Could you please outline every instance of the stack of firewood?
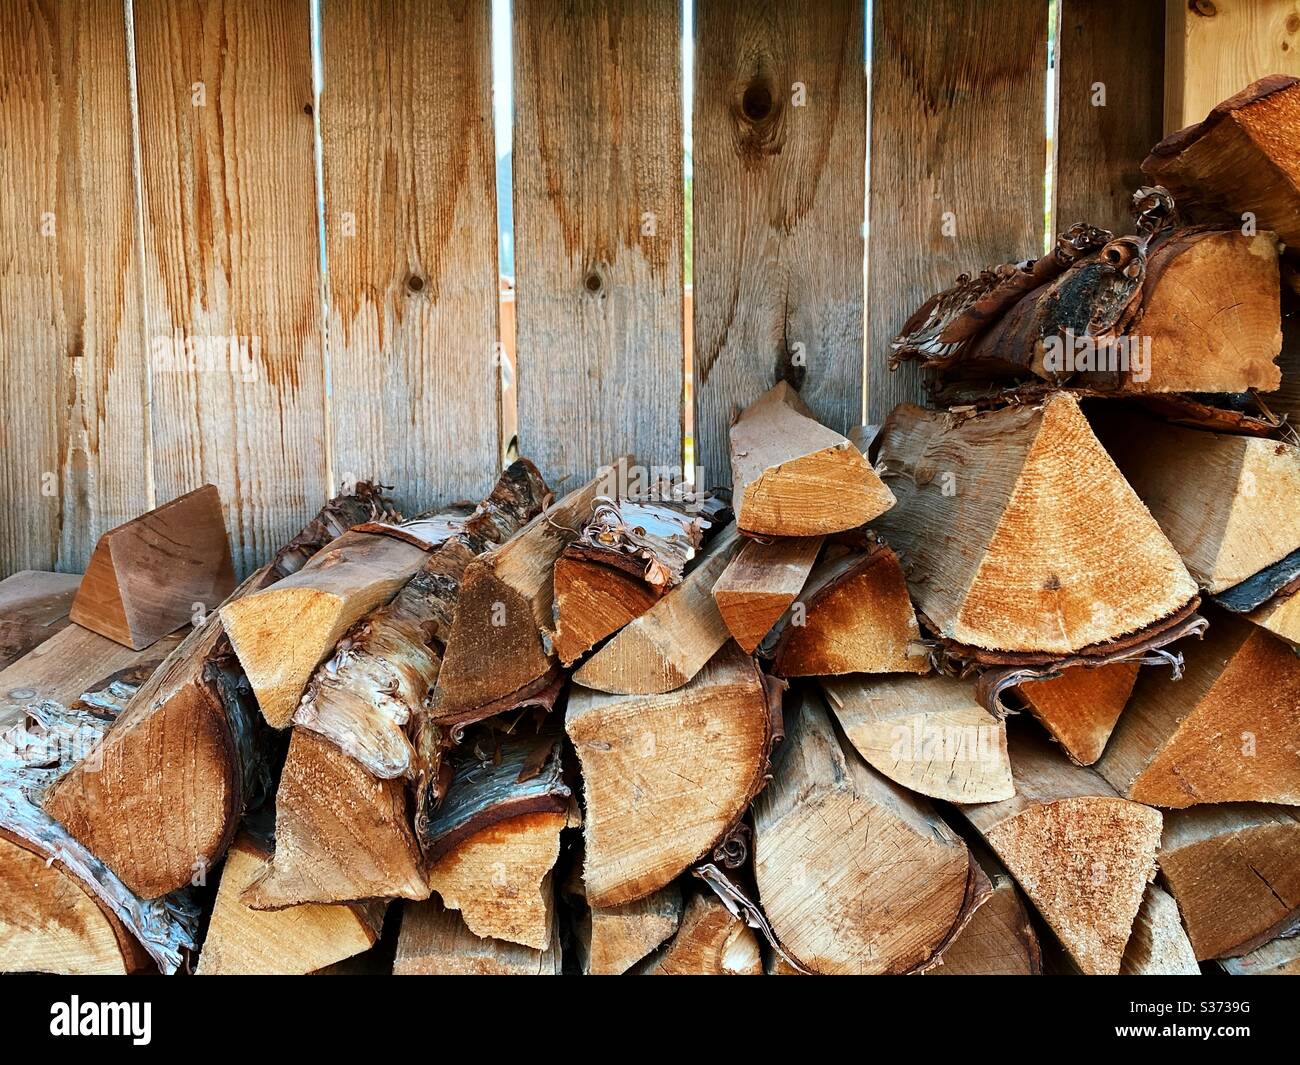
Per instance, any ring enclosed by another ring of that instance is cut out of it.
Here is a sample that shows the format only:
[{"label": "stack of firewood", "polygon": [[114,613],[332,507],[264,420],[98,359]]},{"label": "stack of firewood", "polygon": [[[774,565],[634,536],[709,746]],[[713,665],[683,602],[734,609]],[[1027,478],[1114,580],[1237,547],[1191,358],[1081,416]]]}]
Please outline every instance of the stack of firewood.
[{"label": "stack of firewood", "polygon": [[106,534],[81,582],[26,572],[0,585],[0,876],[0,970],[596,974],[1195,973],[1212,961],[1231,973],[1296,971],[1300,962],[1300,618],[1300,337],[1291,331],[1300,290],[1283,242],[1300,239],[1300,82],[1267,78],[1154,149],[1129,236],[1074,225],[1049,255],[964,276],[913,314],[892,354],[924,365],[936,407],[900,406],[883,425],[842,435],[819,423],[783,381],[742,412],[731,427],[732,492],[695,496],[649,482],[629,456],[557,500],[529,461],[515,461],[481,503],[402,519],[373,484],[331,501],[297,537],[236,588],[216,493],[204,488]]}]

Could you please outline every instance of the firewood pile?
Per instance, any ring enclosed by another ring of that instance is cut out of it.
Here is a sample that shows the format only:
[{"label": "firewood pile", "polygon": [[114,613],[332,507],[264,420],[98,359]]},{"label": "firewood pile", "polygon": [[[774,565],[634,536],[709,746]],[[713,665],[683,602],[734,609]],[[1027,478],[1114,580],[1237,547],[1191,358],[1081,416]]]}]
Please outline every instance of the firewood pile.
[{"label": "firewood pile", "polygon": [[922,364],[935,401],[843,435],[819,423],[784,381],[740,413],[731,427],[731,491],[693,493],[650,481],[629,455],[558,497],[526,458],[511,464],[482,502],[403,518],[370,482],[332,501],[264,566],[236,585],[215,489],[195,491],[104,535],[84,578],[22,572],[0,585],[0,970],[69,972],[564,974],[893,974],[1297,972],[1300,960],[1300,544],[1300,333],[1294,329],[1300,286],[1285,244],[1300,240],[1300,82],[1263,80],[1152,151],[1129,235],[1073,225],[1046,256],[965,276],[913,313],[891,355]]}]

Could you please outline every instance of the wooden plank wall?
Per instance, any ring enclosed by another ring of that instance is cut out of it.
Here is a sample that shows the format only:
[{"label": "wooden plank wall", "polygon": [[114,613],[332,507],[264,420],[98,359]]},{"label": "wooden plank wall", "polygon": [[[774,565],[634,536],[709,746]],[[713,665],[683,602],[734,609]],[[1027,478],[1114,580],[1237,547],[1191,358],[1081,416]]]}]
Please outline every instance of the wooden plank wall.
[{"label": "wooden plank wall", "polygon": [[[512,411],[501,410],[489,0],[321,0],[322,89],[313,84],[310,0],[0,0],[0,575],[25,567],[81,568],[101,531],[209,480],[221,488],[239,568],[260,562],[342,483],[367,476],[395,485],[407,511],[482,495],[494,477]],[[683,462],[684,341],[694,341],[694,454],[708,486],[728,483],[727,428],[736,410],[783,376],[826,421],[842,430],[924,396],[914,372],[888,372],[889,339],[920,300],[962,272],[1037,253],[1045,240],[1045,108],[1057,108],[1054,220],[1084,219],[1122,230],[1139,160],[1166,124],[1198,120],[1212,103],[1265,72],[1300,70],[1300,0],[1150,0],[873,0],[867,21],[863,0],[694,0],[694,96],[682,102],[680,0],[514,0],[512,20],[519,445],[561,490],[623,451],[652,466]],[[683,107],[693,117],[693,320],[683,323]],[[1057,96],[1046,99],[1049,10],[1058,10]]]}]

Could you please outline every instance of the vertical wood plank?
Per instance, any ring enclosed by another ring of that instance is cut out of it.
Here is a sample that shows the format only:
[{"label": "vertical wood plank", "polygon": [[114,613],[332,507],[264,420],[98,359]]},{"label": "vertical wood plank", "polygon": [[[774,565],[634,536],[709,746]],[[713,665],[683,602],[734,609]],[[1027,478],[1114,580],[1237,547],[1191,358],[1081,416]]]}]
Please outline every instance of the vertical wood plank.
[{"label": "vertical wood plank", "polygon": [[1082,220],[1124,234],[1133,227],[1128,207],[1133,191],[1145,183],[1139,165],[1152,146],[1162,138],[1163,90],[1164,13],[1160,4],[1127,0],[1061,0],[1058,43],[1055,196],[1056,230],[1062,230]]},{"label": "vertical wood plank", "polygon": [[497,254],[489,4],[484,0],[325,0],[322,9],[323,92],[320,102],[328,279],[328,327],[334,467],[340,482],[372,477],[397,488],[396,498],[409,511],[487,495],[500,464],[497,343]]},{"label": "vertical wood plank", "polygon": [[121,0],[48,3],[0,0],[0,383],[0,576],[25,567],[83,569],[98,534],[148,508],[145,367],[142,341],[125,24]]},{"label": "vertical wood plank", "polygon": [[698,0],[696,12],[694,147],[694,369],[697,455],[709,485],[730,485],[728,431],[733,415],[782,378],[790,382],[823,421],[842,432],[861,422],[863,339],[862,229],[865,189],[865,78],[863,66],[863,3],[859,0],[735,4],[727,0]]},{"label": "vertical wood plank", "polygon": [[1164,125],[1167,133],[1201,121],[1216,104],[1240,91],[1253,81],[1268,74],[1300,75],[1300,0],[1166,0],[1166,65]]},{"label": "vertical wood plank", "polygon": [[897,403],[922,399],[918,368],[909,363],[893,374],[888,370],[889,343],[912,311],[931,293],[952,284],[958,273],[1039,254],[1043,243],[1047,5],[1045,0],[933,0],[922,5],[909,0],[874,0],[868,253],[868,422],[880,422]]},{"label": "vertical wood plank", "polygon": [[135,0],[135,22],[145,242],[145,310],[153,392],[152,419],[157,500],[164,502],[209,481],[221,490],[237,568],[246,574],[296,532],[327,495],[326,429],[315,181],[309,8],[306,0]]},{"label": "vertical wood plank", "polygon": [[682,242],[683,208],[679,0],[514,0],[515,63],[514,199],[520,452],[535,460],[552,485],[565,476],[567,488],[622,453],[633,452],[641,464],[678,466],[681,461],[683,370],[682,321]]}]

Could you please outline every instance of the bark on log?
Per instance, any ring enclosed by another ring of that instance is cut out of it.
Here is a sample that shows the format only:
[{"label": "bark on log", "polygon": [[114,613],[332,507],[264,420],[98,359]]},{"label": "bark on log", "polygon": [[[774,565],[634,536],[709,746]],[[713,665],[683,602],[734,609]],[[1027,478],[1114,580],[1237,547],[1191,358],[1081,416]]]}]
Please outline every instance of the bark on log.
[{"label": "bark on log", "polygon": [[634,970],[637,975],[736,976],[764,975],[763,964],[758,940],[754,932],[729,912],[725,905],[711,892],[700,892],[691,897],[682,914],[680,926],[665,947]]},{"label": "bark on log", "polygon": [[0,581],[0,671],[56,634],[70,623],[68,615],[72,600],[80,581],[80,575],[24,570],[15,573]]},{"label": "bark on log", "polygon": [[1100,758],[1138,678],[1140,666],[1137,662],[1117,662],[1093,668],[1079,667],[1063,670],[1056,678],[1026,682],[1014,689],[1033,715],[1047,730],[1072,760],[1081,765],[1091,765]]},{"label": "bark on log", "polygon": [[394,975],[491,975],[508,976],[561,974],[562,956],[558,927],[546,951],[538,951],[516,944],[475,936],[465,925],[458,914],[445,908],[436,898],[403,906],[401,927],[393,970]]},{"label": "bark on log", "polygon": [[820,551],[824,537],[815,536],[746,541],[714,585],[713,596],[728,630],[745,653],[752,653],[801,592]]},{"label": "bark on log", "polygon": [[1300,936],[1280,937],[1239,957],[1223,959],[1220,964],[1226,974],[1235,976],[1256,975],[1300,975]]}]

